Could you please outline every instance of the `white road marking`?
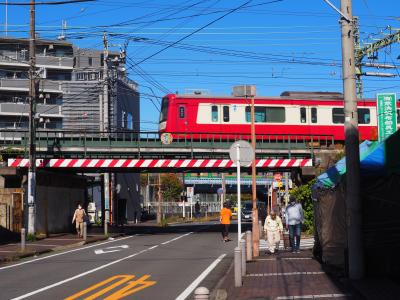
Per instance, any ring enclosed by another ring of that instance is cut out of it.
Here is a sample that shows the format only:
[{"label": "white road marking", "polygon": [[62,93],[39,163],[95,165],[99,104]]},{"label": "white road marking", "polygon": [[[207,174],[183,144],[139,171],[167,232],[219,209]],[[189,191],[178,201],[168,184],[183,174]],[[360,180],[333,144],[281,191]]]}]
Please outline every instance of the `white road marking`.
[{"label": "white road marking", "polygon": [[308,295],[290,296],[280,296],[274,299],[277,300],[282,300],[307,299],[312,299],[331,298],[339,298],[351,296],[350,294],[322,294],[318,295]]},{"label": "white road marking", "polygon": [[124,249],[128,249],[130,247],[127,245],[119,245],[117,246],[113,246],[101,249],[95,249],[94,252],[96,255],[101,254],[116,252],[120,251]]},{"label": "white road marking", "polygon": [[108,241],[101,243],[95,244],[88,246],[70,250],[63,252],[50,255],[34,259],[16,264],[11,265],[2,267],[0,267],[0,270],[12,268],[23,265],[38,261],[44,260],[50,258],[66,254],[83,250],[90,248],[97,247],[106,244],[123,240],[128,239],[134,237],[132,236],[127,236],[129,237],[125,237],[119,238],[115,240]]},{"label": "white road marking", "polygon": [[[131,258],[141,254],[149,251],[150,250],[155,248],[155,246],[151,246],[153,247],[147,248],[145,249],[122,258],[112,261],[111,262],[106,264],[87,271],[71,277],[63,280],[30,292],[12,299],[10,300],[18,300],[25,299],[42,292],[61,285],[79,278],[83,277],[87,275],[103,269],[113,265]],[[186,236],[189,234],[185,234],[180,237]],[[158,246],[160,245],[155,245]]]},{"label": "white road marking", "polygon": [[314,258],[306,257],[282,257],[280,258],[261,258],[256,260],[259,261],[269,261],[286,260],[311,260]]},{"label": "white road marking", "polygon": [[175,238],[162,243],[160,244],[165,245],[169,243],[184,237],[193,233],[194,232],[190,232],[188,233],[187,233],[183,235],[179,236]]},{"label": "white road marking", "polygon": [[322,272],[318,271],[320,272],[294,272],[276,273],[257,273],[247,274],[246,277],[260,277],[281,276],[285,276],[304,275],[316,275],[325,274],[325,272]]},{"label": "white road marking", "polygon": [[222,254],[197,277],[178,297],[174,300],[185,300],[201,282],[219,263],[226,255],[227,254]]}]

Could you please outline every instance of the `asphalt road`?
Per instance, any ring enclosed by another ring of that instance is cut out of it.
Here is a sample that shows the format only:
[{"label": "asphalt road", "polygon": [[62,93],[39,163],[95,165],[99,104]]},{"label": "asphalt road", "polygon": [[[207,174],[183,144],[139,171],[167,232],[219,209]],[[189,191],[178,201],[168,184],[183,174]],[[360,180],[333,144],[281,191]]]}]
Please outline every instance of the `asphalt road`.
[{"label": "asphalt road", "polygon": [[124,299],[155,299],[159,300],[178,299],[190,299],[193,290],[198,284],[212,288],[225,273],[230,263],[235,245],[236,235],[232,234],[233,242],[223,243],[217,227],[200,225],[189,227],[177,227],[176,233],[171,227],[168,233],[146,234],[137,234],[110,241],[94,244],[21,261],[12,265],[0,267],[0,299],[66,299],[70,300],[79,299],[105,299],[109,300]]}]

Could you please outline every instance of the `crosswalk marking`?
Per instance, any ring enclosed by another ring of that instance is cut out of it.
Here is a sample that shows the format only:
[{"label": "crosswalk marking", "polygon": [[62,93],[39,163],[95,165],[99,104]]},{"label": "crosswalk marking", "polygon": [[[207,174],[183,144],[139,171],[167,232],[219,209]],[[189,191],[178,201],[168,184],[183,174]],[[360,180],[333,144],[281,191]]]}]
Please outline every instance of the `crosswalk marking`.
[{"label": "crosswalk marking", "polygon": [[[300,249],[304,249],[302,250],[308,249],[312,249],[314,245],[314,238],[309,238],[305,239],[301,239],[300,242]],[[268,244],[266,240],[264,239],[260,239],[259,245],[259,249],[262,250],[267,250],[268,248]],[[279,246],[279,250],[285,250],[283,240],[281,240]]]}]

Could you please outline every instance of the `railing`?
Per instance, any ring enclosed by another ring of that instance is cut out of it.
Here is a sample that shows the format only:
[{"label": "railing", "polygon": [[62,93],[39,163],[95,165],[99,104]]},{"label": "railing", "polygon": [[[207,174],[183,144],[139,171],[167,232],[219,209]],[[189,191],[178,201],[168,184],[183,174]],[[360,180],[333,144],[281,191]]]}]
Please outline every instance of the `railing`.
[{"label": "railing", "polygon": [[[161,202],[161,210],[163,214],[168,215],[183,215],[183,209],[182,202]],[[200,211],[203,215],[207,212],[208,213],[219,213],[221,208],[219,202],[199,201],[200,207]],[[150,213],[156,213],[158,206],[158,202],[151,202],[149,203],[145,203],[143,209]],[[193,203],[185,202],[185,212],[186,216],[190,216],[190,208],[191,210],[190,204],[192,204],[192,208],[193,216],[194,217],[195,212],[194,208],[196,201],[191,202]]]},{"label": "railing", "polygon": [[[229,149],[232,143],[238,140],[244,140],[251,141],[251,134],[236,134],[218,133],[214,134],[206,133],[195,133],[191,134],[183,133],[174,133],[174,140],[169,144],[163,144],[160,140],[158,132],[137,132],[127,131],[109,132],[46,130],[38,130],[36,133],[36,147],[50,147],[63,148],[68,147],[101,148],[126,148],[130,149],[153,148],[175,148],[192,150],[195,149],[206,149],[210,150],[221,149]],[[334,144],[334,135],[265,134],[256,135],[256,149],[262,149],[285,150],[308,149],[327,147]],[[27,130],[0,130],[0,145],[26,146],[29,134]]]}]

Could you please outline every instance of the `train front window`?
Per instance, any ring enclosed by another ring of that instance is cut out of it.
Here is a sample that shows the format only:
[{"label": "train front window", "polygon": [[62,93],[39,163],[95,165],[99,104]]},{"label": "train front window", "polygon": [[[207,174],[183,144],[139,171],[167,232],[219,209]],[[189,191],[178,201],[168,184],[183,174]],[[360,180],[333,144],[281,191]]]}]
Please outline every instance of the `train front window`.
[{"label": "train front window", "polygon": [[313,123],[317,123],[317,108],[313,107],[312,109],[311,107],[311,122]]},{"label": "train front window", "polygon": [[211,108],[211,116],[212,122],[218,122],[218,106],[214,105]]},{"label": "train front window", "polygon": [[366,108],[358,108],[358,123],[361,124],[369,124],[370,122],[370,109]]},{"label": "train front window", "polygon": [[301,107],[300,110],[300,119],[301,123],[307,123],[306,109],[305,107]]},{"label": "train front window", "polygon": [[230,111],[229,106],[223,106],[223,121],[225,122],[229,122],[230,120]]},{"label": "train front window", "polygon": [[162,101],[160,116],[160,123],[165,121],[167,120],[168,110],[168,98],[163,98]]},{"label": "train front window", "polygon": [[333,108],[332,111],[332,122],[335,124],[343,124],[345,119],[344,113],[344,109],[342,108]]}]

